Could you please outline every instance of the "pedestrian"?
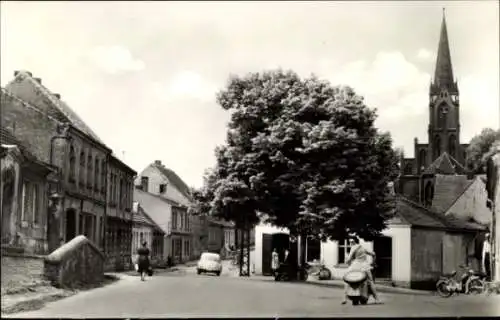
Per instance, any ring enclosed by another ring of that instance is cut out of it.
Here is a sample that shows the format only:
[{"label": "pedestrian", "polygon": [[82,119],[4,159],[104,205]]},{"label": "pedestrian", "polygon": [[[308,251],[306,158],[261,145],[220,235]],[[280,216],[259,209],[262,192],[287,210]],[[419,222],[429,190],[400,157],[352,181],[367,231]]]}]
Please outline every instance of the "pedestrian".
[{"label": "pedestrian", "polygon": [[485,239],[483,243],[482,258],[482,267],[483,271],[486,275],[487,280],[491,282],[491,259],[490,261],[491,255],[490,257],[491,251],[490,236],[488,232],[485,236]]},{"label": "pedestrian", "polygon": [[138,256],[139,254],[138,261],[138,272],[140,273],[141,277],[141,281],[145,281],[145,277],[150,268],[150,258],[149,260],[150,251],[147,247],[147,243],[145,240],[142,244],[142,247],[137,250]]},{"label": "pedestrian", "polygon": [[[371,269],[371,262],[368,256],[372,256],[372,260],[375,260],[375,255],[373,252],[369,251],[362,246],[358,237],[354,236],[349,239],[349,241],[351,248],[349,255],[346,261],[349,266],[347,272],[354,270],[362,270],[367,273],[368,279],[367,279],[369,288],[377,304],[380,304],[381,302],[378,297],[373,280]],[[346,304],[348,299],[347,295],[348,285],[346,282],[344,289],[344,299],[341,304]]]},{"label": "pedestrian", "polygon": [[272,252],[271,266],[273,275],[274,277],[279,267],[279,256],[277,250],[274,248]]}]

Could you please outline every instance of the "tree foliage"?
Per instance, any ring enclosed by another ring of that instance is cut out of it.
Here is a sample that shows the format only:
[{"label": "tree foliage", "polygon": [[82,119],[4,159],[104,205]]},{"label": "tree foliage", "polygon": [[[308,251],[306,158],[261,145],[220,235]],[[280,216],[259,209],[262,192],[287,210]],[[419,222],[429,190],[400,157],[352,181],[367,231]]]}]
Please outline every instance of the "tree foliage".
[{"label": "tree foliage", "polygon": [[376,111],[368,108],[350,87],[335,87],[314,77],[302,80],[296,73],[277,70],[231,78],[226,89],[217,94],[218,103],[226,110],[231,112],[226,144],[216,150],[217,165],[206,177],[206,182],[202,189],[195,193],[196,207],[207,213],[235,221],[243,221],[247,218],[252,224],[261,220],[289,229],[292,234],[308,234],[323,238],[341,239],[348,233],[354,233],[364,238],[369,238],[377,234],[386,227],[385,222],[392,212],[393,199],[387,188],[388,183],[396,177],[398,157],[392,146],[390,134],[378,132],[374,125]]},{"label": "tree foliage", "polygon": [[495,143],[499,143],[500,139],[500,130],[494,130],[490,128],[486,128],[481,131],[481,133],[473,137],[467,149],[466,154],[467,154],[466,165],[472,172],[480,174],[481,173],[485,173],[485,169],[488,157],[492,154],[492,148]]}]

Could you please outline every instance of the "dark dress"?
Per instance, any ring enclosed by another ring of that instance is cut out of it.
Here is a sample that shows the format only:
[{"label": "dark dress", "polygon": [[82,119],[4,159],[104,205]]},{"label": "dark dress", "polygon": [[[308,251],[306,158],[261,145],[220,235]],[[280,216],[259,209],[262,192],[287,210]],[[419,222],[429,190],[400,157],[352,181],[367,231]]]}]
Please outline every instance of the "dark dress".
[{"label": "dark dress", "polygon": [[147,248],[140,248],[137,250],[138,256],[139,254],[138,263],[138,273],[147,272],[150,266],[149,258],[150,250]]}]

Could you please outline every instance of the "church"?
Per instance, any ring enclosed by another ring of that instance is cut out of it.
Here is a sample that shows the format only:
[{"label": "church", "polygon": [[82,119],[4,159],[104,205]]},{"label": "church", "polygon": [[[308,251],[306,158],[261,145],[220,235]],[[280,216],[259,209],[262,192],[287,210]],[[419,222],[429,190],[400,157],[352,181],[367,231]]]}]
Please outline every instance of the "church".
[{"label": "church", "polygon": [[[441,274],[451,272],[464,263],[479,268],[482,238],[491,220],[491,212],[486,206],[485,176],[472,176],[465,167],[467,144],[461,143],[460,136],[460,105],[458,83],[454,77],[445,15],[443,11],[434,76],[429,87],[429,104],[428,143],[420,143],[415,137],[414,146],[414,158],[400,158],[401,173],[394,185],[396,200],[395,214],[381,236],[370,241],[363,241],[366,247],[376,253],[376,266],[374,273],[377,282],[386,282],[392,285],[421,289],[435,289],[435,284]],[[343,241],[327,241],[320,243],[307,239],[306,254],[306,261],[318,259],[329,269],[335,279],[341,279],[347,268],[346,260],[350,247],[347,239]],[[270,274],[270,255],[278,240],[287,234],[287,230],[279,229],[266,225],[258,225],[256,229],[256,245],[251,260],[255,274]]]}]

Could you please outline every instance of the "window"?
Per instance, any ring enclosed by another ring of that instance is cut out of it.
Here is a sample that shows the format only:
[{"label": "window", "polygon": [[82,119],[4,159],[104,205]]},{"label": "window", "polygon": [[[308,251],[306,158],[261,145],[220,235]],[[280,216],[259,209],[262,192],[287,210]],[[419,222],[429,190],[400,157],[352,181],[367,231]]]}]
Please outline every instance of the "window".
[{"label": "window", "polygon": [[95,162],[94,180],[94,189],[97,193],[99,190],[99,182],[100,170],[99,161],[96,157]]},{"label": "window", "polygon": [[40,223],[40,219],[38,209],[38,203],[40,202],[39,197],[39,192],[38,185],[36,184],[32,184],[32,191],[33,195],[32,196],[33,216],[33,222],[36,226],[37,225]]},{"label": "window", "polygon": [[103,217],[100,217],[99,220],[99,236],[100,246],[102,249],[102,247],[104,243],[104,236],[103,232],[104,228],[103,221]]},{"label": "window", "polygon": [[454,135],[450,135],[449,138],[449,143],[448,145],[449,149],[449,153],[452,157],[456,157],[455,153],[456,149],[456,139]]},{"label": "window", "polygon": [[101,162],[101,192],[103,195],[106,191],[106,176],[105,163],[103,159]]},{"label": "window", "polygon": [[76,178],[75,176],[76,164],[76,159],[75,150],[73,145],[70,146],[69,165],[69,181],[70,183],[74,183]]},{"label": "window", "polygon": [[177,228],[177,212],[173,210],[172,211],[172,230],[176,230]]},{"label": "window", "polygon": [[80,186],[84,187],[85,173],[85,152],[83,149],[80,153],[80,165],[79,178],[79,182]]},{"label": "window", "polygon": [[447,124],[448,107],[446,106],[442,106],[439,108],[438,123],[438,127],[441,128],[446,128]]},{"label": "window", "polygon": [[426,150],[422,149],[421,148],[419,155],[419,165],[420,169],[421,167],[425,167],[426,165]]},{"label": "window", "polygon": [[38,208],[39,198],[38,186],[34,183],[30,181],[25,180],[23,184],[22,195],[22,203],[23,203],[21,211],[21,221],[26,221],[31,220],[34,224],[38,224],[39,222]]},{"label": "window", "polygon": [[162,194],[166,192],[166,189],[167,185],[165,184],[160,184],[159,187],[159,193],[160,193]]},{"label": "window", "polygon": [[123,206],[123,193],[124,195],[123,190],[123,180],[124,179],[120,178],[119,183],[119,208],[122,208]]},{"label": "window", "polygon": [[92,156],[90,153],[87,158],[87,189],[91,189],[93,185],[92,184],[92,175],[93,165]]},{"label": "window", "polygon": [[148,177],[141,177],[141,183],[142,189],[144,192],[148,192],[148,189],[149,181]]},{"label": "window", "polygon": [[348,240],[346,239],[342,241],[339,241],[338,244],[338,258],[337,263],[340,264],[345,264],[352,246],[350,245]]},{"label": "window", "polygon": [[439,136],[435,136],[434,141],[434,148],[436,155],[435,153],[434,158],[436,158],[440,156],[441,154],[441,140]]}]

